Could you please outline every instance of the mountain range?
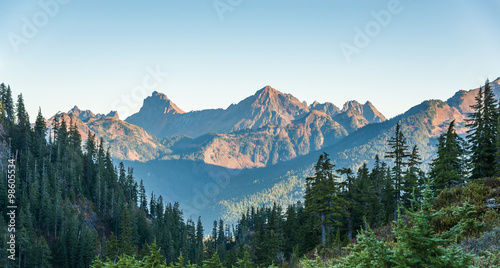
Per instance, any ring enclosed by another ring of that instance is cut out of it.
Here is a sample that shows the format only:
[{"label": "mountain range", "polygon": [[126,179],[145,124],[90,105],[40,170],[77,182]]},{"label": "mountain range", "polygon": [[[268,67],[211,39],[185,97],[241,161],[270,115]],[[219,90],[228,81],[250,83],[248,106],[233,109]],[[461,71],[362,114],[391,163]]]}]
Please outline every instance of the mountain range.
[{"label": "mountain range", "polygon": [[[200,215],[207,220],[220,217],[230,222],[235,220],[248,206],[268,205],[276,202],[286,205],[299,200],[303,193],[304,178],[312,174],[313,166],[321,152],[327,152],[336,166],[358,168],[364,162],[371,164],[376,154],[383,156],[387,148],[387,140],[393,135],[395,126],[399,121],[410,146],[418,145],[425,168],[434,156],[436,139],[447,127],[452,120],[456,120],[458,134],[466,133],[465,121],[479,89],[461,90],[446,101],[429,100],[413,107],[404,113],[388,120],[369,102],[361,104],[356,101],[345,102],[341,110],[332,103],[302,102],[290,94],[283,93],[267,85],[238,103],[231,105],[226,109],[216,109],[188,112],[183,111],[162,93],[156,92],[146,98],[139,112],[122,121],[115,112],[105,115],[80,110],[76,107],[66,113],[55,115],[76,122],[84,138],[88,131],[102,138],[110,148],[114,158],[134,167],[138,178],[142,178],[147,188],[163,195],[166,200],[180,202],[188,216],[196,217]],[[500,97],[500,77],[490,83],[496,95]]]},{"label": "mountain range", "polygon": [[285,94],[267,85],[255,93],[236,104],[231,105],[226,109],[212,109],[185,113],[162,93],[154,92],[151,97],[146,98],[139,112],[129,117],[125,121],[143,128],[156,137],[188,136],[194,138],[210,133],[227,133],[242,130],[256,130],[271,125],[286,126],[314,111],[322,111],[336,121],[340,121],[342,128],[351,132],[371,122],[381,122],[387,119],[368,101],[364,106],[355,101],[347,102],[342,110],[331,103],[322,104],[315,102],[309,107],[306,102],[302,102],[290,94]]}]

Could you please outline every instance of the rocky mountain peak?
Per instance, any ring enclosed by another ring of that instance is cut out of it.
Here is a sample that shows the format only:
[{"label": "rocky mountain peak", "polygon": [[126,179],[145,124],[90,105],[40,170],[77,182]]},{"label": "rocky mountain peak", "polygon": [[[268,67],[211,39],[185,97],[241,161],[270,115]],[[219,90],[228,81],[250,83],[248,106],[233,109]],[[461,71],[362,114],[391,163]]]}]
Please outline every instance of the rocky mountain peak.
[{"label": "rocky mountain peak", "polygon": [[77,113],[81,112],[81,111],[77,105],[75,105],[70,111],[70,112]]},{"label": "rocky mountain peak", "polygon": [[342,113],[346,114],[350,117],[357,115],[364,117],[365,121],[362,125],[368,123],[378,123],[387,120],[384,115],[375,108],[372,103],[368,101],[363,105],[356,101],[352,100],[345,103],[342,109]]},{"label": "rocky mountain peak", "polygon": [[385,121],[388,119],[380,112],[379,112],[371,102],[367,101],[363,106],[363,114],[366,119],[371,123],[376,123]]},{"label": "rocky mountain peak", "polygon": [[282,94],[281,92],[275,89],[268,85],[266,85],[266,86],[256,92],[256,95],[271,94]]},{"label": "rocky mountain peak", "polygon": [[92,118],[95,118],[96,116],[92,111],[88,110],[82,111],[79,107],[75,105],[71,110],[69,110],[67,114],[71,117],[73,117],[71,116],[77,117],[81,120],[85,122]]},{"label": "rocky mountain peak", "polygon": [[253,96],[248,97],[242,101],[230,108],[242,109],[246,111],[250,111],[253,109],[261,109],[271,111],[276,111],[280,113],[283,113],[294,116],[292,115],[302,114],[309,111],[308,107],[306,103],[299,100],[292,95],[283,93],[275,89],[270,86],[266,86],[256,92]]},{"label": "rocky mountain peak", "polygon": [[500,77],[498,77],[498,78],[491,82],[492,83],[497,85],[500,86]]},{"label": "rocky mountain peak", "polygon": [[146,111],[150,112],[168,114],[182,114],[185,112],[184,111],[177,107],[165,94],[155,91],[154,91],[151,96],[146,98],[143,103],[141,110],[145,109]]},{"label": "rocky mountain peak", "polygon": [[346,112],[353,109],[358,112],[361,113],[362,113],[362,105],[358,102],[355,100],[350,100],[352,101],[347,101],[343,106],[342,112]]},{"label": "rocky mountain peak", "polygon": [[119,116],[117,111],[110,111],[110,113],[109,113],[104,117],[109,117],[117,119],[119,119]]},{"label": "rocky mountain peak", "polygon": [[311,103],[310,108],[313,108],[317,106],[317,105],[321,105],[322,104],[316,101],[313,101],[313,103]]},{"label": "rocky mountain peak", "polygon": [[278,96],[283,95],[285,95],[283,93],[275,89],[270,86],[265,86],[265,87],[256,92],[254,96],[255,96],[256,101],[261,104],[266,104],[272,102],[272,100],[278,98]]},{"label": "rocky mountain peak", "polygon": [[319,111],[323,111],[327,114],[332,117],[337,114],[340,113],[340,109],[332,103],[328,102],[322,103],[315,101],[309,106],[309,110],[314,111],[314,110]]}]

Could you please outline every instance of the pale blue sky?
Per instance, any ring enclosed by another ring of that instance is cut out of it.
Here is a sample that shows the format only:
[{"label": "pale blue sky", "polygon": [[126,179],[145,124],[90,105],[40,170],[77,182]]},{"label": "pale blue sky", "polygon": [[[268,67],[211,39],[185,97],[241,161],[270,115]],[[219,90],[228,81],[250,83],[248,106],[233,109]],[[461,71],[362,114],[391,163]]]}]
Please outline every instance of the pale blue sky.
[{"label": "pale blue sky", "polygon": [[[138,97],[146,92],[140,88],[149,75],[146,68],[159,68],[170,75],[161,79],[152,90],[163,92],[185,111],[212,108],[224,108],[245,98],[267,84],[306,101],[333,102],[340,107],[346,100],[370,101],[389,118],[427,99],[448,99],[456,90],[477,87],[488,77],[494,79],[500,76],[500,0],[464,1],[401,0],[397,14],[393,13],[386,26],[380,26],[371,13],[388,9],[389,1],[359,1],[237,0],[117,1],[91,1],[73,0],[47,11],[36,1],[8,1],[0,1],[0,81],[10,84],[16,94],[23,92],[32,121],[40,105],[46,118],[58,111],[66,111],[74,105],[100,113],[118,108],[122,119],[138,110],[142,103]],[[354,46],[356,27],[365,32],[366,25],[381,28],[369,37],[370,43],[362,48],[347,61],[340,47],[343,42]],[[27,22],[36,24],[37,34],[25,36],[22,30]],[[231,8],[220,16],[214,6],[221,3]],[[14,38],[26,38],[15,46],[10,41]],[[52,0],[41,0],[45,3],[57,3]],[[155,80],[148,79],[149,84],[155,84]]]}]

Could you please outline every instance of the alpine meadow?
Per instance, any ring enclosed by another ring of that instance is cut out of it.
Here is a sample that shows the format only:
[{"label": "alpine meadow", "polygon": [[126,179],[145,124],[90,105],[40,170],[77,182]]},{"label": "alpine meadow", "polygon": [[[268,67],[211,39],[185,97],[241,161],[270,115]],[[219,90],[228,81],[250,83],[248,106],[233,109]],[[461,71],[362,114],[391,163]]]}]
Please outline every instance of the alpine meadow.
[{"label": "alpine meadow", "polygon": [[10,1],[0,3],[0,127],[0,261],[1,267],[109,267],[230,268],[275,267],[500,267],[500,46],[500,2],[379,0],[373,1],[248,1],[242,0],[89,2],[60,0],[42,0],[29,3]]}]

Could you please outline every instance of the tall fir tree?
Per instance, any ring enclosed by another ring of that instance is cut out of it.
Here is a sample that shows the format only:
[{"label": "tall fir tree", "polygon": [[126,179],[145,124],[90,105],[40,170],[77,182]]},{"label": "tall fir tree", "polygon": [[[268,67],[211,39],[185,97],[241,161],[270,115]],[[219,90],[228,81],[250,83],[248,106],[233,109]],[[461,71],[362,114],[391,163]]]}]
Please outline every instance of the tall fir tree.
[{"label": "tall fir tree", "polygon": [[355,187],[356,187],[356,182],[355,177],[353,171],[349,168],[337,169],[341,176],[345,176],[345,179],[340,183],[341,191],[341,196],[345,203],[346,212],[347,216],[347,235],[350,240],[353,234],[353,219],[355,215],[356,197],[357,195]]},{"label": "tall fir tree", "polygon": [[0,123],[2,123],[2,125],[5,121],[5,97],[7,88],[4,83],[1,83],[0,86]]},{"label": "tall fir tree", "polygon": [[203,242],[204,236],[204,229],[201,221],[201,217],[198,217],[196,228],[196,238],[195,257],[199,265],[204,259],[204,240]]},{"label": "tall fir tree", "polygon": [[419,152],[417,144],[415,145],[412,150],[407,162],[407,171],[406,169],[403,185],[403,193],[402,197],[403,203],[406,207],[410,207],[412,198],[420,199],[423,188],[423,183],[425,174],[420,168],[420,164],[422,163],[422,159]]},{"label": "tall fir tree", "polygon": [[14,106],[13,98],[11,89],[9,85],[4,89],[4,94],[2,94],[2,100],[4,111],[4,119],[5,125],[8,131],[13,126],[15,117]]},{"label": "tall fir tree", "polygon": [[498,169],[496,163],[497,152],[496,145],[496,138],[498,131],[498,119],[499,115],[498,106],[495,96],[488,80],[485,83],[484,87],[480,88],[475,100],[475,104],[471,106],[473,112],[469,114],[468,125],[469,129],[467,137],[471,154],[470,161],[472,169],[471,174],[471,179],[475,180],[476,179],[495,176]]},{"label": "tall fir tree", "polygon": [[395,135],[388,140],[388,144],[391,150],[392,151],[386,152],[385,158],[390,158],[394,160],[394,165],[391,173],[393,182],[395,198],[394,211],[394,219],[397,219],[397,214],[398,208],[402,203],[402,194],[404,183],[404,174],[405,168],[407,164],[406,160],[410,155],[406,141],[406,139],[403,134],[401,130],[401,126],[398,121],[395,131]]},{"label": "tall fir tree", "polygon": [[383,192],[384,187],[385,171],[385,163],[381,162],[379,155],[377,154],[375,157],[375,163],[373,168],[370,174],[370,178],[371,184],[373,188],[373,192],[374,196],[370,201],[370,213],[367,219],[371,227],[379,227],[383,223],[384,217]]},{"label": "tall fir tree", "polygon": [[434,190],[440,191],[446,188],[452,187],[464,182],[467,171],[466,168],[466,152],[465,143],[463,139],[459,137],[455,130],[455,119],[449,125],[447,132],[441,135],[438,139],[437,157],[433,159],[429,173],[433,180],[434,184]]},{"label": "tall fir tree", "polygon": [[33,136],[32,147],[32,151],[35,155],[35,157],[40,157],[45,149],[46,143],[47,126],[46,125],[45,119],[42,114],[41,109],[40,107],[38,113],[35,123]]},{"label": "tall fir tree", "polygon": [[15,125],[15,129],[13,139],[13,146],[17,149],[21,150],[27,154],[28,147],[31,136],[31,129],[29,117],[25,107],[23,95],[19,94],[16,106],[16,115],[17,121]]},{"label": "tall fir tree", "polygon": [[144,210],[146,213],[147,215],[148,211],[148,204],[147,200],[146,191],[143,182],[143,181],[141,178],[139,189],[139,205],[140,209]]},{"label": "tall fir tree", "polygon": [[306,211],[319,217],[319,223],[321,230],[321,240],[323,245],[325,246],[327,235],[330,231],[330,228],[340,227],[342,224],[341,220],[345,215],[345,201],[340,194],[340,184],[335,180],[339,176],[333,172],[335,165],[331,163],[327,153],[323,153],[319,158],[315,168],[315,176],[306,178],[306,188],[305,193]]}]

